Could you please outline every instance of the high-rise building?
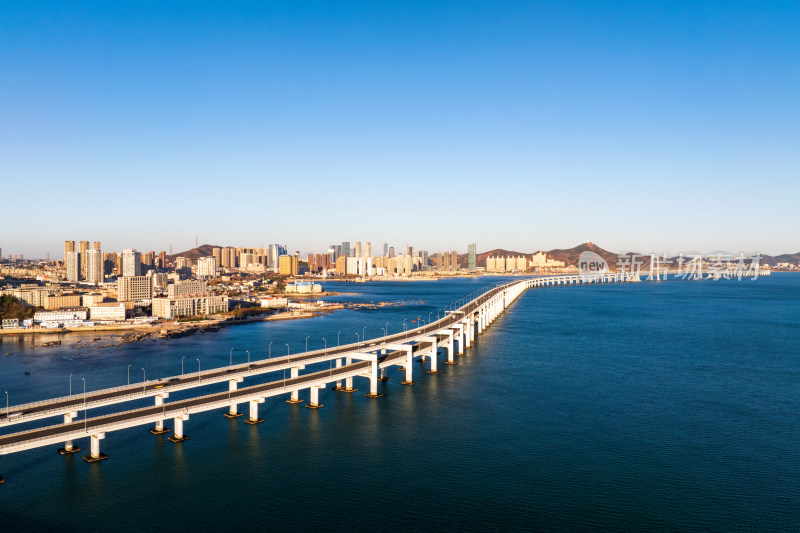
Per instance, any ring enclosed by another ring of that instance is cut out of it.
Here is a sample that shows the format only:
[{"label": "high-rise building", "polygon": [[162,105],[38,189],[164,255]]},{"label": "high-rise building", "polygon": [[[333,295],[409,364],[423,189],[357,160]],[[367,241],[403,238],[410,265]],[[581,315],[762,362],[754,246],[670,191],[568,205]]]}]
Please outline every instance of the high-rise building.
[{"label": "high-rise building", "polygon": [[159,252],[159,268],[164,269],[166,268],[166,251],[163,250]]},{"label": "high-rise building", "polygon": [[141,255],[138,251],[131,249],[124,249],[121,254],[122,260],[122,269],[121,276],[141,276]]},{"label": "high-rise building", "polygon": [[373,257],[372,248],[372,243],[370,242],[365,242],[364,247],[364,256],[362,257]]},{"label": "high-rise building", "polygon": [[101,249],[92,249],[87,252],[85,257],[87,277],[86,280],[90,283],[96,285],[102,284],[104,280],[103,255]]},{"label": "high-rise building", "polygon": [[218,247],[213,247],[212,250],[212,257],[216,260],[216,264],[218,265],[222,265],[222,249]]},{"label": "high-rise building", "polygon": [[477,263],[476,254],[476,243],[472,243],[468,245],[468,271],[472,273],[476,272]]},{"label": "high-rise building", "polygon": [[363,257],[363,251],[362,244],[360,241],[355,243],[355,251],[353,257],[354,257],[358,258]]},{"label": "high-rise building", "polygon": [[257,264],[257,255],[252,253],[244,252],[239,255],[239,268],[242,270],[246,270],[250,264]]},{"label": "high-rise building", "polygon": [[90,245],[89,241],[80,241],[78,250],[81,256],[81,279],[86,279],[86,263],[85,259],[86,257],[86,252],[90,249]]},{"label": "high-rise building", "polygon": [[451,261],[449,270],[453,271],[457,271],[459,269],[458,264],[458,253],[456,250],[452,250],[454,251],[451,251],[450,259]]},{"label": "high-rise building", "polygon": [[383,246],[383,256],[388,256],[389,251],[389,247],[388,243],[384,243]]},{"label": "high-rise building", "polygon": [[99,241],[95,241],[94,240],[92,249],[95,250],[101,250],[101,242]]},{"label": "high-rise building", "polygon": [[81,257],[79,252],[75,251],[70,251],[65,253],[65,258],[67,278],[68,281],[74,283],[78,282],[80,278],[81,267],[80,262]]},{"label": "high-rise building", "polygon": [[211,256],[207,257],[202,257],[198,259],[197,266],[197,278],[211,278],[216,277],[217,261],[215,257]]},{"label": "high-rise building", "polygon": [[297,256],[281,255],[278,262],[278,273],[282,275],[298,275],[298,260]]},{"label": "high-rise building", "polygon": [[75,241],[65,241],[64,244],[64,264],[66,267],[67,257],[67,253],[76,251],[75,250]]},{"label": "high-rise building", "polygon": [[394,247],[389,247],[387,257],[391,258],[395,257],[395,252]]},{"label": "high-rise building", "polygon": [[340,256],[349,257],[351,253],[350,244],[350,242],[343,241],[341,245],[341,249],[337,255],[337,259],[339,255]]}]

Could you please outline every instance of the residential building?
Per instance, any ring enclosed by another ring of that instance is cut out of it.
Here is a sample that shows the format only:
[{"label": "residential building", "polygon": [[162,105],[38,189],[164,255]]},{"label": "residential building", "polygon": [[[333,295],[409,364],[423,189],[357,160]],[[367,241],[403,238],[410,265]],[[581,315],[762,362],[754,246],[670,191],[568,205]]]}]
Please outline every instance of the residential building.
[{"label": "residential building", "polygon": [[91,284],[98,285],[102,284],[104,280],[103,257],[102,251],[98,249],[87,250],[85,258],[86,268],[86,281]]},{"label": "residential building", "polygon": [[340,256],[350,257],[351,253],[351,249],[350,242],[344,241],[343,241],[341,245],[341,249],[337,254],[337,258]]},{"label": "residential building", "polygon": [[362,244],[360,241],[355,243],[355,249],[353,257],[358,258],[363,257],[363,251]]},{"label": "residential building", "polygon": [[65,254],[66,265],[67,281],[72,283],[76,283],[80,280],[81,270],[81,254],[76,251],[72,251]]},{"label": "residential building", "polygon": [[279,257],[278,268],[278,273],[282,275],[298,275],[298,260],[297,256],[283,255]]},{"label": "residential building", "polygon": [[137,277],[141,276],[141,255],[138,251],[131,249],[124,249],[121,254],[122,262],[121,276],[130,277]]},{"label": "residential building", "polygon": [[44,299],[42,306],[45,310],[56,310],[64,308],[82,307],[82,296],[79,294],[69,294],[61,295],[47,295]]},{"label": "residential building", "polygon": [[370,242],[365,242],[364,247],[364,253],[363,257],[371,257],[373,256],[372,249],[372,243]]},{"label": "residential building", "polygon": [[212,278],[216,277],[217,261],[215,257],[211,256],[207,257],[203,257],[198,259],[197,268],[197,278]]},{"label": "residential building", "polygon": [[75,242],[76,241],[65,241],[64,244],[64,264],[66,267],[67,259],[67,253],[76,251]]},{"label": "residential building", "polygon": [[124,321],[126,318],[126,308],[124,303],[118,303],[113,305],[93,306],[88,308],[89,310],[89,319],[99,321]]},{"label": "residential building", "polygon": [[477,263],[476,244],[472,243],[468,245],[468,272],[472,273],[476,272],[477,267]]},{"label": "residential building", "polygon": [[88,278],[86,272],[87,268],[86,259],[86,252],[90,249],[90,245],[89,241],[80,241],[78,250],[80,254],[80,279],[85,280]]},{"label": "residential building", "polygon": [[48,322],[61,323],[73,321],[83,321],[87,319],[88,314],[88,310],[84,308],[78,308],[74,309],[67,309],[56,311],[42,311],[34,313],[34,323],[43,323]]},{"label": "residential building", "polygon": [[268,297],[260,300],[260,306],[263,308],[284,308],[288,306],[288,299],[284,297]]},{"label": "residential building", "polygon": [[208,285],[205,281],[186,280],[167,285],[168,297],[173,298],[204,295],[209,293]]}]

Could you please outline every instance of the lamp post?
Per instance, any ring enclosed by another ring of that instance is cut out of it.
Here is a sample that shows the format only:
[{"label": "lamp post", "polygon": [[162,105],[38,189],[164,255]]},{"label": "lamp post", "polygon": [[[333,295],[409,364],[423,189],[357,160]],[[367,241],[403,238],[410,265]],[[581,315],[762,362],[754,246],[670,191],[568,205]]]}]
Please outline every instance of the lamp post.
[{"label": "lamp post", "polygon": [[307,336],[305,339],[305,352],[308,352],[308,340],[310,336]]},{"label": "lamp post", "polygon": [[268,358],[271,358],[271,344],[275,341],[270,341],[269,344]]},{"label": "lamp post", "polygon": [[84,377],[83,379],[82,377],[84,393],[83,391],[84,401],[84,415],[85,427],[85,431],[89,431],[87,429],[87,421],[86,396],[86,382]]},{"label": "lamp post", "polygon": [[246,350],[246,351],[248,358],[248,368],[250,364],[250,354],[249,350]]},{"label": "lamp post", "polygon": [[232,353],[234,349],[235,348],[232,348],[230,349],[229,366],[232,366]]},{"label": "lamp post", "polygon": [[431,321],[431,318],[432,312],[429,312],[429,318],[428,323],[432,322]]},{"label": "lamp post", "polygon": [[341,331],[338,331],[337,334],[337,346],[341,345],[340,344],[340,335]]},{"label": "lamp post", "polygon": [[403,326],[405,332],[407,329],[406,319],[403,319]]},{"label": "lamp post", "polygon": [[7,403],[6,410],[6,417],[8,420],[9,410],[9,396],[8,391],[5,391],[6,398],[7,400],[6,405]]},{"label": "lamp post", "polygon": [[183,376],[184,372],[184,360],[186,356],[184,355],[181,360],[181,376]]},{"label": "lamp post", "polygon": [[128,385],[130,385],[130,370],[131,364],[129,364],[127,369]]},{"label": "lamp post", "polygon": [[388,325],[389,327],[389,323],[386,323],[385,326],[386,326],[385,331],[385,335],[387,336],[389,335],[388,331],[389,331]]},{"label": "lamp post", "polygon": [[200,361],[198,357],[196,360],[198,364],[198,382],[202,381],[201,380],[200,371]]},{"label": "lamp post", "polygon": [[140,369],[143,371],[143,390],[146,390],[146,373],[144,368]]},{"label": "lamp post", "polygon": [[71,398],[72,393],[71,390],[71,385],[72,379],[71,379],[73,374],[71,373],[69,376],[69,397]]},{"label": "lamp post", "polygon": [[324,342],[324,354],[328,353],[327,352],[327,343],[326,338],[322,338],[322,339]]},{"label": "lamp post", "polygon": [[365,344],[366,341],[366,339],[365,332],[366,327],[365,325],[362,329],[362,334],[361,338]]},{"label": "lamp post", "polygon": [[359,333],[357,332],[355,332],[355,334],[357,337],[357,346],[360,345],[360,340]]}]

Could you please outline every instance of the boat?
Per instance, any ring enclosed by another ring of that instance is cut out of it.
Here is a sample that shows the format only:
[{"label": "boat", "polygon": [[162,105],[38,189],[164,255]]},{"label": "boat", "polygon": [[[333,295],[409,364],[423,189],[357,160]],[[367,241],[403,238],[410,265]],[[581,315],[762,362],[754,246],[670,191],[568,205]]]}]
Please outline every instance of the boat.
[{"label": "boat", "polygon": [[29,370],[28,372],[27,369],[24,373],[25,375],[29,375],[31,374]]}]

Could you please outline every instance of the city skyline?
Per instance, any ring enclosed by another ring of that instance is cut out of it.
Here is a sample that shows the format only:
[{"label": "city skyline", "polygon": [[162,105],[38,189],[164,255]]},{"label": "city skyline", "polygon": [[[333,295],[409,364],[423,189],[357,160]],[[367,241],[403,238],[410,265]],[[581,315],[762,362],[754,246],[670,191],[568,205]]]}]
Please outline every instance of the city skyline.
[{"label": "city skyline", "polygon": [[[317,250],[350,234],[375,242],[412,243],[431,250],[475,242],[512,250],[553,249],[590,241],[612,250],[745,250],[776,254],[797,252],[793,199],[799,196],[800,64],[796,60],[800,14],[794,4],[674,3],[669,9],[638,3],[557,5],[482,2],[381,4],[271,3],[232,7],[221,4],[130,5],[42,3],[36,5],[6,3],[0,9],[5,84],[0,87],[0,168],[5,199],[37,197],[35,202],[4,202],[5,219],[26,222],[3,232],[1,246],[10,252],[39,257],[60,252],[53,228],[70,235],[95,235],[111,249],[190,249],[196,236],[208,243],[276,241],[291,243],[293,250]],[[195,216],[177,215],[188,206]]]}]

